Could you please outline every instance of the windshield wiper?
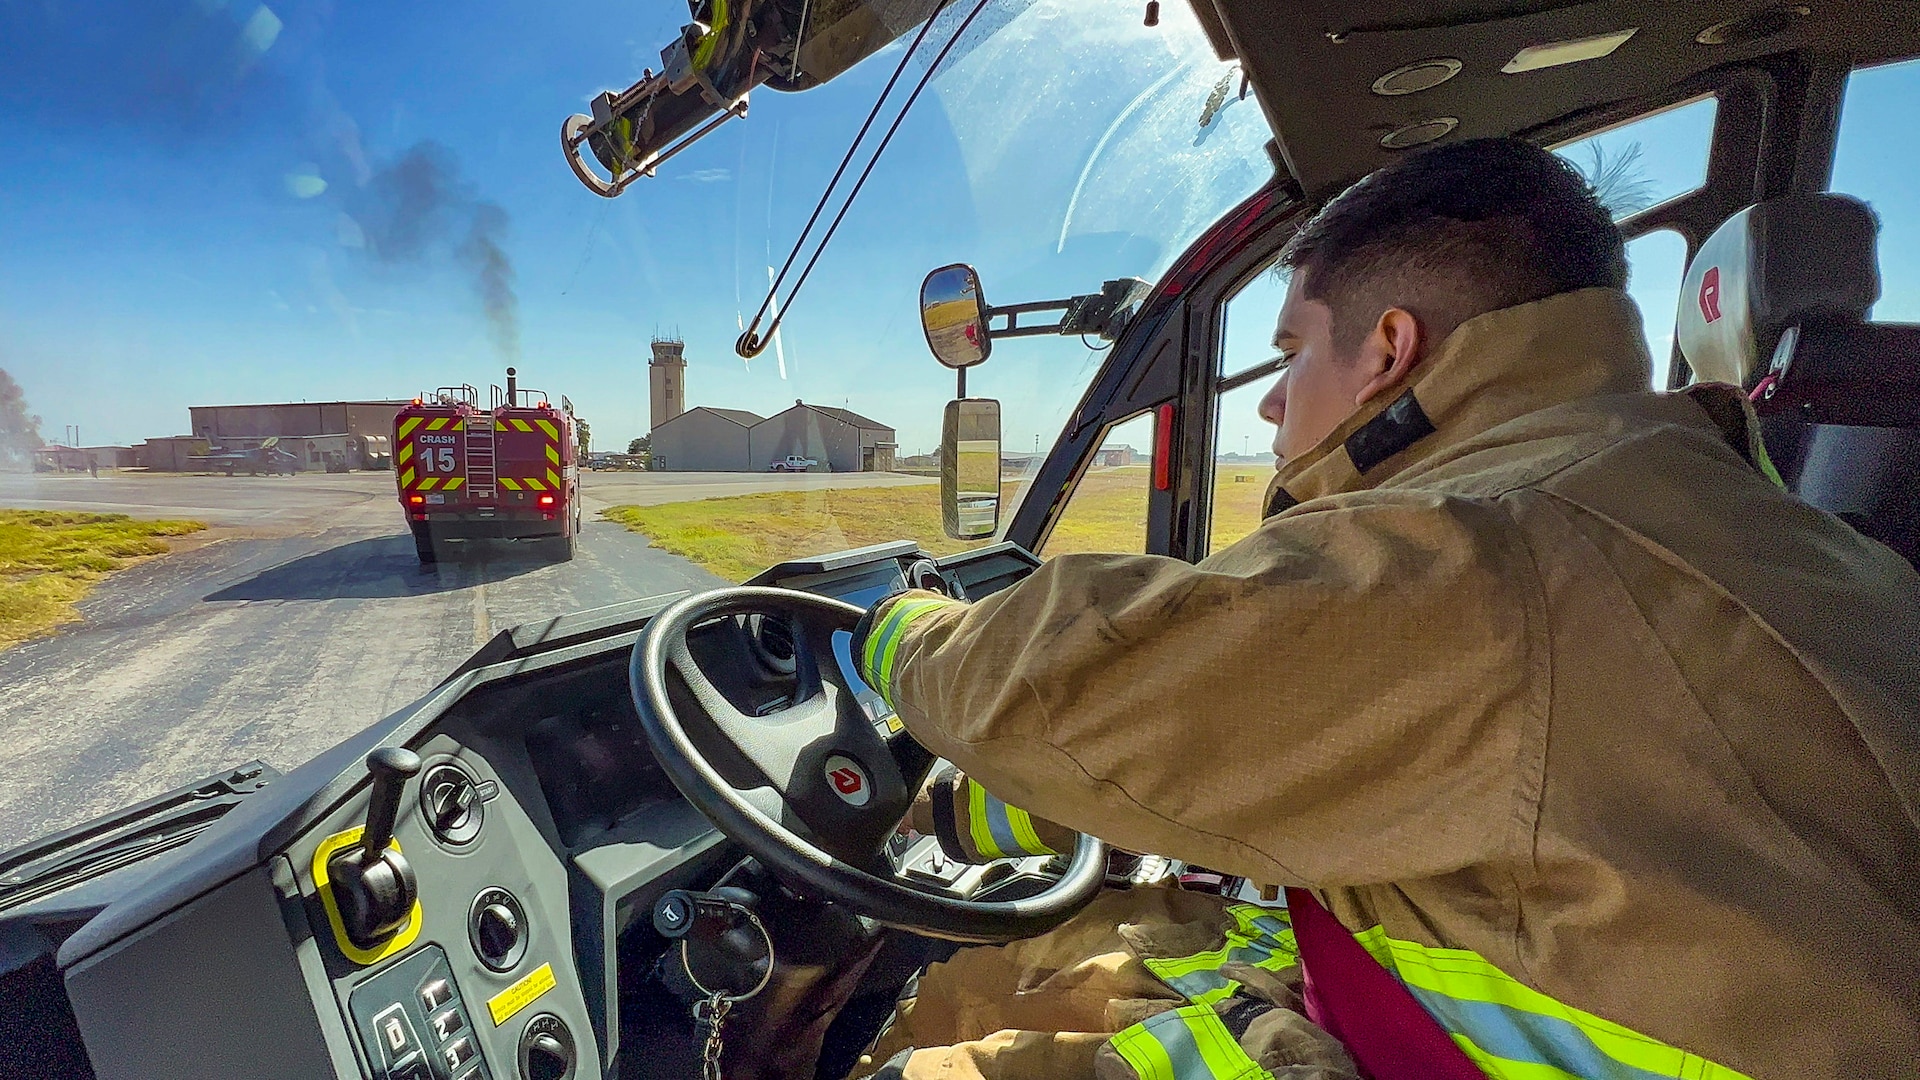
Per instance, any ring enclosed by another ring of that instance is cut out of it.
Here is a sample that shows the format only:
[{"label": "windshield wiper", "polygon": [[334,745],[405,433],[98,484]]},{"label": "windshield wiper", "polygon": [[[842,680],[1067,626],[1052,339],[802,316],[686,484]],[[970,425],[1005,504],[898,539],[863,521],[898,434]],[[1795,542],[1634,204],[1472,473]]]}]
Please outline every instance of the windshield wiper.
[{"label": "windshield wiper", "polygon": [[255,760],[146,801],[0,854],[0,913],[186,844],[242,801],[281,774],[263,761]]}]

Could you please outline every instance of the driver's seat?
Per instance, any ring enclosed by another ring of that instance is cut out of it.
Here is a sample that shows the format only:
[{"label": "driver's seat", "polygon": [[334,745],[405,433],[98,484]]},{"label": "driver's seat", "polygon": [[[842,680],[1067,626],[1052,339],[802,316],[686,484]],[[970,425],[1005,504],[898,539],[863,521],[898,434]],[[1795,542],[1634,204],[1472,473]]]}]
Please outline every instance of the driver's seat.
[{"label": "driver's seat", "polygon": [[1810,504],[1834,514],[1920,567],[1920,325],[1868,323],[1867,313],[1880,294],[1875,244],[1878,222],[1865,203],[1843,195],[1825,193],[1787,197],[1748,207],[1731,217],[1702,245],[1684,278],[1675,338],[1699,381],[1738,384],[1752,393],[1769,452],[1786,485]]}]

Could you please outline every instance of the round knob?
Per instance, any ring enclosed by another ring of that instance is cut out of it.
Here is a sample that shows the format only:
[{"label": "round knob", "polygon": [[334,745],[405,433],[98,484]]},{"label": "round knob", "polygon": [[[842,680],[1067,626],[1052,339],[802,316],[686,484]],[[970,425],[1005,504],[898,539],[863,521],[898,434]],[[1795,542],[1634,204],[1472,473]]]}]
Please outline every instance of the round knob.
[{"label": "round knob", "polygon": [[518,942],[520,933],[519,921],[515,913],[504,904],[496,903],[485,906],[477,916],[477,930],[483,955],[496,961],[506,956]]},{"label": "round knob", "polygon": [[527,1074],[528,1080],[562,1080],[571,1066],[570,1050],[555,1036],[548,1034],[535,1035],[528,1047],[528,1063]]},{"label": "round knob", "polygon": [[517,898],[503,888],[492,887],[482,891],[476,898],[471,910],[469,926],[471,944],[477,957],[490,968],[497,971],[506,971],[514,967],[526,953],[529,938],[524,910]]},{"label": "round knob", "polygon": [[420,799],[423,816],[433,835],[443,843],[458,847],[470,843],[479,835],[482,821],[482,804],[478,786],[473,777],[462,768],[452,763],[440,763],[428,769],[420,785]]},{"label": "round knob", "polygon": [[548,1013],[534,1017],[524,1030],[519,1041],[517,1058],[521,1080],[571,1080],[575,1073],[576,1049],[572,1032],[558,1016]]}]

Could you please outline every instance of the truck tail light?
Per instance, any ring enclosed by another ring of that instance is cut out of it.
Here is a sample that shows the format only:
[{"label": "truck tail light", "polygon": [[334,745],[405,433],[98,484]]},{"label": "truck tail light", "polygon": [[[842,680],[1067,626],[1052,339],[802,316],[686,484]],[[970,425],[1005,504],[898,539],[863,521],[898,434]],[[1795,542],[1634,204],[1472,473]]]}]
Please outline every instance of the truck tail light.
[{"label": "truck tail light", "polygon": [[555,497],[552,495],[541,495],[538,499],[538,504],[543,507],[551,506],[555,504]]},{"label": "truck tail light", "polygon": [[423,505],[425,500],[423,495],[415,494],[408,497],[409,504],[414,505]]}]

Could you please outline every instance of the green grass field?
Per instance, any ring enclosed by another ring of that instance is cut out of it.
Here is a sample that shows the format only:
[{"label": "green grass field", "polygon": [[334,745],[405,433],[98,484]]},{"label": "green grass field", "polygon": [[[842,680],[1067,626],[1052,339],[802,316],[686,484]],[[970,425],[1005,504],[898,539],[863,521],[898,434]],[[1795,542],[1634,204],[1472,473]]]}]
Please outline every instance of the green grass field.
[{"label": "green grass field", "polygon": [[163,537],[184,535],[206,528],[194,521],[139,521],[122,515],[0,509],[0,648],[35,637],[77,617],[74,606],[100,580],[142,558],[165,553],[169,548]]},{"label": "green grass field", "polygon": [[[783,559],[906,538],[915,539],[932,554],[947,554],[982,545],[947,539],[942,531],[937,484],[884,488],[834,489],[770,493],[649,506],[618,506],[602,515],[648,537],[654,546],[685,557],[728,580],[740,581]],[[1081,480],[1041,554],[1096,552],[1138,553],[1144,549],[1149,466],[1129,466],[1091,471]],[[1259,523],[1261,498],[1271,469],[1246,466],[1220,466],[1217,477],[1213,548],[1217,550],[1247,534]]]}]

